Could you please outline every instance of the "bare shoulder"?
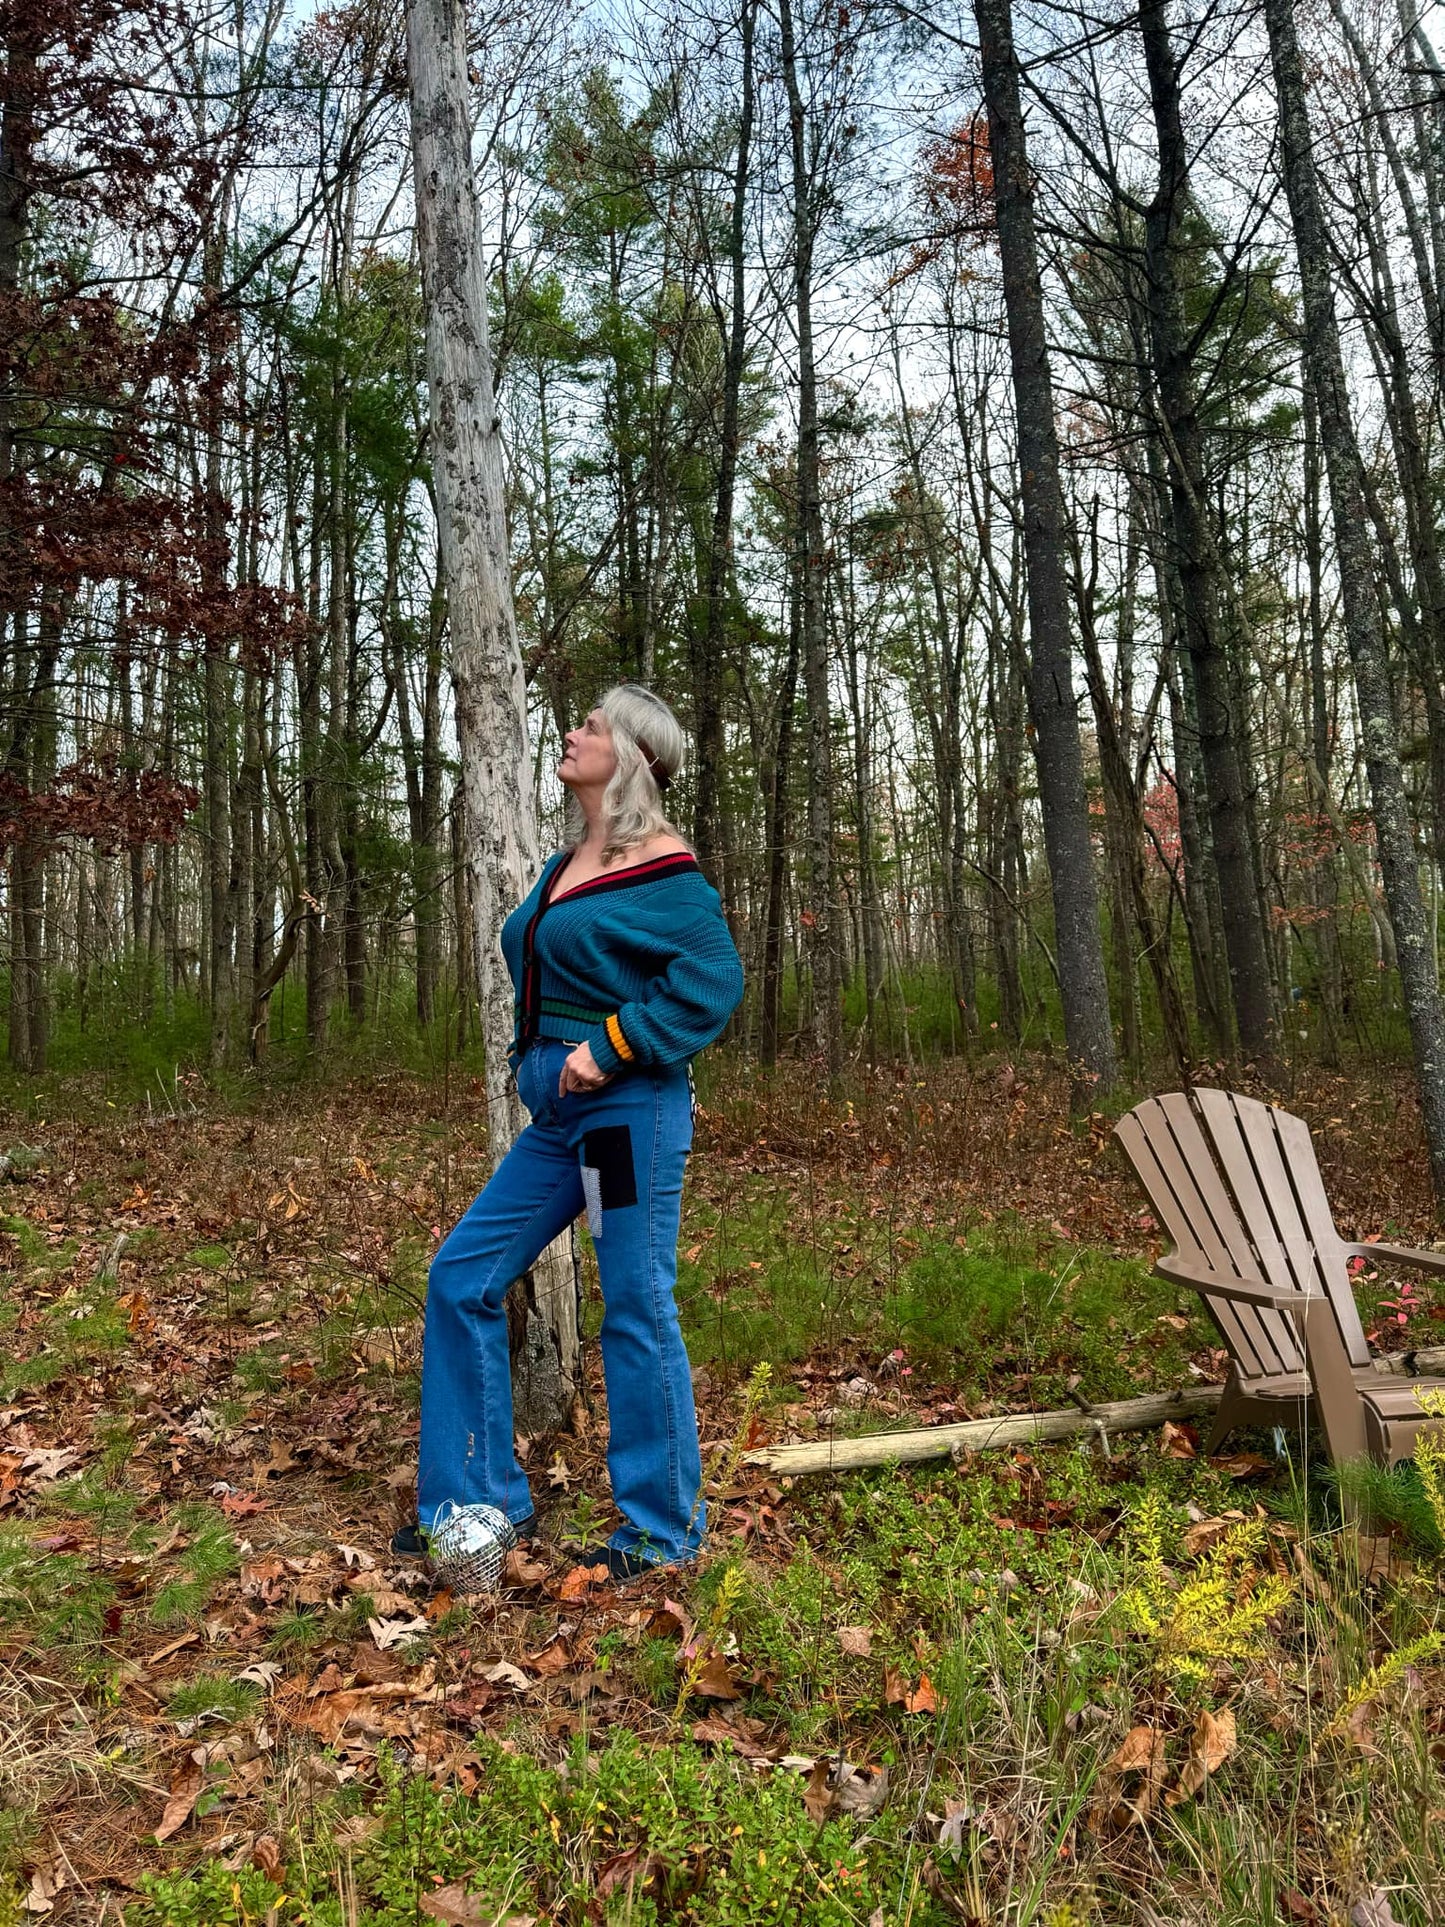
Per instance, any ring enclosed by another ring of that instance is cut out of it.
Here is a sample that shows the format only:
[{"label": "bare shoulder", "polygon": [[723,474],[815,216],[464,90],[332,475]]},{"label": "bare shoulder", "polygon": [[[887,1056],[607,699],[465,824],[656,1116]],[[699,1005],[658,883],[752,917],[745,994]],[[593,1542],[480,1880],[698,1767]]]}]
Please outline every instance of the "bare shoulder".
[{"label": "bare shoulder", "polygon": [[648,861],[671,854],[693,855],[690,845],[681,837],[670,834],[661,834],[652,838],[633,852],[631,859],[634,863]]}]

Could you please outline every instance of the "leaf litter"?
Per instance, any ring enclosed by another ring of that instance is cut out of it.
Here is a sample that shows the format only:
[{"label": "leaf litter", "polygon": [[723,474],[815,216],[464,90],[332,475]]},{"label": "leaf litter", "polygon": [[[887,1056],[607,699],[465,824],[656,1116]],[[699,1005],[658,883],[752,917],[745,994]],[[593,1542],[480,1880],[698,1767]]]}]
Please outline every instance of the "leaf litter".
[{"label": "leaf litter", "polygon": [[[372,1778],[379,1745],[390,1742],[437,1783],[476,1784],[475,1733],[501,1732],[521,1700],[564,1739],[583,1699],[596,1708],[596,1723],[656,1727],[652,1709],[628,1701],[595,1655],[602,1634],[693,1643],[695,1607],[639,1588],[619,1594],[600,1563],[568,1563],[540,1541],[513,1549],[481,1642],[476,1619],[443,1641],[435,1624],[452,1606],[386,1553],[391,1530],[405,1517],[417,1435],[414,1408],[400,1407],[394,1373],[419,1361],[415,1306],[400,1314],[392,1285],[405,1253],[463,1205],[484,1168],[448,1167],[416,1133],[417,1105],[402,1101],[391,1114],[332,1104],[301,1120],[212,1119],[170,1127],[77,1126],[24,1200],[51,1249],[75,1249],[60,1287],[82,1295],[124,1228],[132,1242],[117,1261],[124,1349],[0,1412],[0,1510],[43,1518],[52,1554],[90,1560],[111,1584],[126,1564],[81,1520],[55,1522],[55,1491],[95,1462],[118,1409],[131,1414],[125,1490],[157,1531],[108,1634],[127,1731],[153,1731],[158,1700],[199,1666],[257,1698],[225,1743],[149,1759],[150,1805],[128,1823],[131,1870],[147,1865],[153,1841],[206,1849],[239,1833],[264,1869],[274,1863],[259,1825],[282,1734],[305,1736],[338,1756],[302,1760],[319,1786]],[[687,1728],[698,1745],[727,1750],[759,1771],[793,1770],[810,1817],[868,1819],[889,1800],[888,1769],[837,1754],[791,1757],[782,1736],[743,1710],[752,1676],[723,1653],[712,1653],[696,1690],[709,1708]],[[1236,1748],[1232,1718],[1201,1715],[1171,1784],[1161,1734],[1139,1725],[1105,1765],[1090,1821],[1129,1832],[1201,1793]],[[1018,1206],[1047,1184],[1066,1235],[1138,1238],[1136,1203],[1114,1173],[1082,1175],[1044,1114],[1018,1135]],[[807,1359],[796,1374],[805,1396],[789,1410],[805,1432],[829,1406],[852,1403],[942,1420],[962,1414],[956,1393],[907,1383],[888,1358],[837,1353]],[[191,1539],[176,1517],[198,1504],[221,1516],[234,1539],[234,1562],[211,1583],[200,1621],[159,1640],[145,1603],[186,1578]],[[728,1487],[726,1524],[754,1559],[785,1558],[792,1547],[788,1492],[748,1471]],[[924,1666],[874,1658],[877,1628],[838,1627],[837,1652],[875,1673],[892,1714],[935,1721],[945,1704]],[[603,1436],[594,1427],[536,1461],[538,1497],[565,1515],[574,1493],[600,1489]],[[966,1918],[973,1899],[942,1866],[964,1824],[951,1802],[923,1880],[949,1918]],[[987,1133],[949,1171],[996,1208],[1009,1202],[998,1137]],[[699,1182],[759,1153],[718,1114]],[[339,1623],[317,1651],[267,1647],[295,1616]],[[736,1414],[725,1397],[710,1410],[708,1374],[699,1373],[704,1438],[727,1439]],[[31,1911],[52,1907],[69,1874],[32,1866]],[[126,1841],[101,1834],[81,1877],[126,1858]],[[1381,1892],[1357,1901],[1362,1927],[1388,1927],[1389,1901]],[[189,1253],[221,1242],[231,1255],[224,1275],[187,1262]],[[920,1214],[933,1211],[937,1181],[922,1158],[914,1175]],[[837,1141],[829,1155],[882,1169],[863,1139]],[[618,1862],[612,1886],[642,1891],[648,1868]],[[1246,1479],[1265,1465],[1236,1453],[1218,1469]],[[18,1350],[44,1336],[33,1309],[23,1313]],[[1028,1381],[1003,1377],[1001,1396],[1028,1405]],[[1020,1503],[1018,1530],[1058,1529]],[[83,1164],[95,1202],[80,1203],[74,1177]],[[1191,1552],[1227,1523],[1203,1520]],[[1362,1190],[1377,1215],[1383,1193],[1372,1178]],[[467,1920],[468,1895],[446,1897]],[[353,1601],[370,1609],[341,1625]]]}]

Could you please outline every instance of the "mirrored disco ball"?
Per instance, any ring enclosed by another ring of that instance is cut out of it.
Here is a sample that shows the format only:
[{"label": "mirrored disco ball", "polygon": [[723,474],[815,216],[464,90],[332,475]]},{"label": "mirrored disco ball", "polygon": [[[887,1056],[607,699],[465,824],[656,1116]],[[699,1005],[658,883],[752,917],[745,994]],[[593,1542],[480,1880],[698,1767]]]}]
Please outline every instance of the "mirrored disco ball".
[{"label": "mirrored disco ball", "polygon": [[495,1589],[501,1579],[507,1552],[517,1544],[517,1534],[509,1518],[497,1508],[485,1504],[458,1507],[440,1520],[429,1535],[428,1548],[431,1563],[437,1578],[457,1593],[472,1593]]}]

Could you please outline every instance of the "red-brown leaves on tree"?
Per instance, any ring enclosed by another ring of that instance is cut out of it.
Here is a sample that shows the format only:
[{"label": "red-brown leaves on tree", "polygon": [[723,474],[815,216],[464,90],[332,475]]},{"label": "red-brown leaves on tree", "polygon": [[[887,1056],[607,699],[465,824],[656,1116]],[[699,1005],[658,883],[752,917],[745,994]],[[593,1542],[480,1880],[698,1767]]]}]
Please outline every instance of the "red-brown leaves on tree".
[{"label": "red-brown leaves on tree", "polygon": [[994,228],[994,182],[986,116],[981,112],[948,131],[923,143],[914,193],[926,223],[926,232],[914,243],[903,266],[893,276],[892,285],[899,285],[941,258],[946,248],[966,241],[979,242],[991,236]]}]

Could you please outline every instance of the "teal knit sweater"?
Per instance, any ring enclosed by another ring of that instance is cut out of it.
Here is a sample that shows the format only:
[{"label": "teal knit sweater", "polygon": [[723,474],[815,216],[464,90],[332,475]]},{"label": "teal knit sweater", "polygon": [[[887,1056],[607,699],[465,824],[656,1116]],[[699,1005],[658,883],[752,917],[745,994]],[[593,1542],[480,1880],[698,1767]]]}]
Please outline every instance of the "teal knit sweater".
[{"label": "teal knit sweater", "polygon": [[597,878],[568,892],[562,874],[571,852],[550,858],[530,895],[505,922],[501,940],[517,1000],[512,1065],[536,1039],[589,1044],[599,1069],[610,1074],[629,1068],[658,1071],[685,1062],[719,1035],[743,995],[743,972],[716,893],[690,855],[679,852]]}]

